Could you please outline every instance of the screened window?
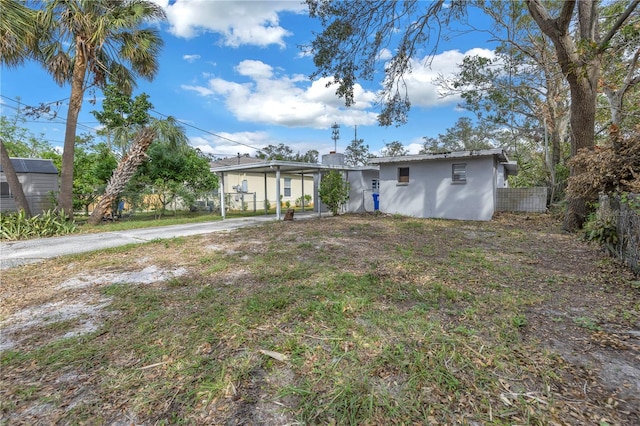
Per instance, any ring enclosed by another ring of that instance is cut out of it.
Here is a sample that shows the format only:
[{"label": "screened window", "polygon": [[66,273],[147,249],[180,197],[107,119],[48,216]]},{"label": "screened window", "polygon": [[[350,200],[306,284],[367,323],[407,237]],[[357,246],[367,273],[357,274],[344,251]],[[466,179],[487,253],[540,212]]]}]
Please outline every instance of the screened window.
[{"label": "screened window", "polygon": [[466,163],[461,163],[463,164],[453,164],[452,167],[452,182],[455,183],[466,183],[467,179],[466,174]]},{"label": "screened window", "polygon": [[287,197],[291,197],[291,178],[284,178],[284,196]]},{"label": "screened window", "polygon": [[399,167],[398,170],[398,183],[409,183],[409,167]]}]

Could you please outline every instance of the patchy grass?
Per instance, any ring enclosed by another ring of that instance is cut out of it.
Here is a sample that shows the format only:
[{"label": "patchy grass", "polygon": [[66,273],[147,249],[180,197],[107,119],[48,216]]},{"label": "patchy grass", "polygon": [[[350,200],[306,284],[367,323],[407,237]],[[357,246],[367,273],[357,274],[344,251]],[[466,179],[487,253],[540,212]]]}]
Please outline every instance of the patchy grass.
[{"label": "patchy grass", "polygon": [[[265,224],[257,228],[152,243],[62,259],[3,271],[0,311],[2,330],[18,330],[20,341],[1,351],[0,422],[10,424],[54,423],[69,424],[354,424],[633,424],[638,420],[637,377],[603,376],[590,354],[601,353],[637,367],[638,344],[623,333],[638,326],[640,299],[636,281],[617,264],[606,261],[595,248],[560,232],[559,225],[545,215],[528,218],[504,215],[489,223],[410,219],[398,216],[352,216]],[[40,307],[75,302],[90,307],[95,327],[75,333],[88,314],[21,322],[21,314]],[[154,279],[142,279],[142,271],[156,274]],[[575,355],[587,344],[589,354]]]}]

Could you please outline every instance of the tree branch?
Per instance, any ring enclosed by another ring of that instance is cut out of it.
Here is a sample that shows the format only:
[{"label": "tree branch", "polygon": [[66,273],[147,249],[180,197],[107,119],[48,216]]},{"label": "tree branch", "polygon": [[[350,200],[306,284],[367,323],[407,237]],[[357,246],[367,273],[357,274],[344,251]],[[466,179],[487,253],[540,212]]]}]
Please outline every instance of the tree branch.
[{"label": "tree branch", "polygon": [[640,3],[640,0],[633,0],[627,8],[620,16],[609,31],[601,41],[598,47],[598,53],[603,52],[606,48],[609,42],[620,28],[622,25]]}]

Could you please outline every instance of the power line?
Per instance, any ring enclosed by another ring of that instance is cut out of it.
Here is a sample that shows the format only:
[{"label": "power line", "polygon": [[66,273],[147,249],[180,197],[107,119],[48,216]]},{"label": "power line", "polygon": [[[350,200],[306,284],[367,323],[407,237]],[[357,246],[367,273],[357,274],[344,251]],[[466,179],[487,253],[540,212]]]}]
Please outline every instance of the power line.
[{"label": "power line", "polygon": [[[31,120],[25,120],[26,122],[31,123],[51,123],[62,124],[66,123],[66,117],[61,116],[57,114],[47,121]],[[82,128],[91,132],[96,132],[95,128],[88,126],[82,122],[78,122],[77,126]],[[30,105],[27,105],[17,100],[8,97],[4,95],[0,95],[0,97],[7,99],[20,105],[24,105],[30,107]],[[22,109],[18,106],[18,107],[6,104],[2,104],[2,106],[8,108],[18,111]]]},{"label": "power line", "polygon": [[[262,149],[257,147],[241,142],[232,139],[215,133],[201,128],[183,121],[176,119],[176,121],[183,125],[221,139],[259,151]],[[17,100],[0,94],[1,97],[20,105],[30,106],[23,103]],[[53,120],[63,120],[57,122],[61,123],[66,121],[67,118],[57,115],[51,119]],[[172,116],[153,110],[149,110],[154,113],[165,118],[171,117]],[[85,125],[79,122],[78,126],[88,129],[93,132],[98,132],[93,128]],[[19,111],[19,107],[4,104],[2,105]],[[63,100],[44,103],[41,105],[48,105],[64,101]],[[29,120],[32,123],[41,123],[41,121]]]},{"label": "power line", "polygon": [[[241,145],[260,151],[261,149],[245,143],[240,142],[218,134],[203,129],[180,120],[177,119],[175,120],[185,126],[190,127],[197,130],[208,134],[228,141],[237,144]],[[150,110],[157,114],[166,118],[171,116],[164,114],[154,110]]]}]

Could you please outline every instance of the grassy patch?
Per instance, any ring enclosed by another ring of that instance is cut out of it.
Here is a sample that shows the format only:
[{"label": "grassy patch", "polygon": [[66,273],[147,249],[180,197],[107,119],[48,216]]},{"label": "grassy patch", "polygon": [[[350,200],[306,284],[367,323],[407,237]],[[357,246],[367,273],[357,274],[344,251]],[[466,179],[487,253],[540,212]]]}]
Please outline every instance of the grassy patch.
[{"label": "grassy patch", "polygon": [[[60,278],[83,271],[133,269],[142,257],[147,264],[178,264],[189,273],[145,285],[113,282],[82,290],[110,300],[97,330],[80,336],[55,340],[32,349],[20,347],[0,352],[3,375],[2,413],[9,422],[109,423],[114,421],[153,424],[354,424],[532,424],[571,423],[595,410],[599,420],[617,415],[610,404],[565,404],[564,392],[582,392],[582,384],[564,380],[571,368],[525,337],[536,325],[528,312],[546,299],[540,289],[558,289],[574,279],[572,273],[541,274],[523,255],[522,263],[500,262],[503,252],[475,235],[503,235],[503,246],[520,246],[524,233],[494,224],[464,228],[457,222],[419,220],[400,217],[357,217],[269,224],[228,234],[181,239],[107,251],[116,260],[106,263],[96,255],[74,256],[70,265],[58,265]],[[63,332],[76,324],[71,320],[48,325],[46,332]],[[594,331],[598,321],[586,316],[574,320],[578,326]],[[213,244],[234,249],[212,252],[202,248]],[[623,311],[630,320],[636,318],[632,304]],[[10,279],[34,283],[10,270]],[[34,407],[46,407],[39,416]]]}]

